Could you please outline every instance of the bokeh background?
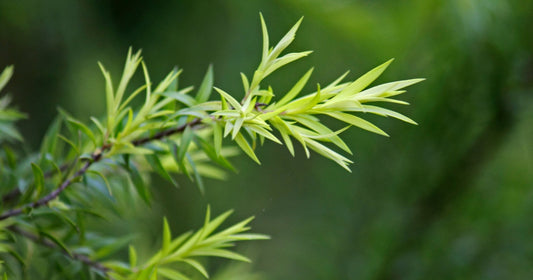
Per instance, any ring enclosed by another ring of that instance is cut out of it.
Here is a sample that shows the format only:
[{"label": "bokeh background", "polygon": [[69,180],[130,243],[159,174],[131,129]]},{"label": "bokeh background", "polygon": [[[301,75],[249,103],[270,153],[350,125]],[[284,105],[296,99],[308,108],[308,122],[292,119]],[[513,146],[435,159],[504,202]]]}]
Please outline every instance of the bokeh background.
[{"label": "bokeh background", "polygon": [[241,276],[269,279],[533,279],[533,1],[449,0],[376,1],[320,0],[134,1],[0,0],[0,66],[15,64],[15,76],[6,89],[13,93],[15,104],[31,118],[19,123],[30,147],[35,149],[59,106],[67,109],[80,119],[102,115],[104,111],[103,81],[96,62],[101,61],[118,76],[128,47],[141,48],[154,80],[162,77],[176,65],[185,69],[180,81],[181,85],[199,84],[208,65],[215,65],[215,85],[241,95],[239,72],[252,73],[259,61],[261,42],[259,11],[264,14],[273,41],[280,38],[301,16],[305,18],[291,50],[315,50],[311,56],[280,71],[268,80],[275,90],[284,91],[309,67],[317,66],[311,82],[325,84],[350,69],[352,79],[390,58],[397,58],[379,82],[425,76],[427,81],[412,87],[404,98],[413,106],[393,108],[411,117],[420,124],[414,127],[392,119],[371,119],[392,136],[387,138],[356,129],[345,132],[344,137],[355,153],[352,174],[315,154],[308,160],[300,149],[294,160],[283,147],[270,143],[256,151],[263,162],[260,167],[244,156],[233,160],[239,171],[224,182],[208,181],[205,195],[184,178],[179,178],[181,187],[176,189],[155,178],[152,183],[157,205],[144,210],[144,217],[127,221],[143,233],[146,241],[159,235],[162,215],[169,216],[174,233],[200,227],[207,203],[216,213],[235,208],[234,220],[255,214],[254,231],[272,235],[272,241],[257,242],[243,249],[254,258],[254,263],[243,268]]}]

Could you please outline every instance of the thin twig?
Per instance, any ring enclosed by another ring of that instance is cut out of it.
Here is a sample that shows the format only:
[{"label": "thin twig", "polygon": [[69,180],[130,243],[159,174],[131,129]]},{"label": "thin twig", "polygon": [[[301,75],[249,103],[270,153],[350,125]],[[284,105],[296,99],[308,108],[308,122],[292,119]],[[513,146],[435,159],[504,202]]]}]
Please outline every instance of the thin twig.
[{"label": "thin twig", "polygon": [[139,146],[152,141],[157,140],[161,140],[161,139],[177,133],[183,132],[187,126],[192,127],[193,127],[201,123],[201,119],[197,118],[190,121],[190,122],[178,127],[162,131],[155,134],[154,135],[132,141],[133,146]]},{"label": "thin twig", "polygon": [[[57,188],[49,194],[34,202],[29,203],[18,208],[8,210],[0,215],[0,220],[2,220],[22,214],[27,209],[33,209],[38,208],[47,204],[51,201],[56,198],[77,178],[84,175],[92,164],[99,161],[103,157],[103,153],[112,147],[109,145],[104,145],[92,154],[91,159],[85,162],[85,164],[76,172],[70,177],[61,183],[58,188]],[[164,130],[153,135],[132,141],[132,145],[139,146],[155,140],[160,140],[171,135],[183,132],[186,128],[195,126],[201,123],[201,119],[196,118],[192,121],[175,128]]]},{"label": "thin twig", "polygon": [[2,196],[2,202],[3,204],[7,204],[12,201],[19,197],[21,194],[20,189],[16,188],[14,189]]},{"label": "thin twig", "polygon": [[54,199],[72,183],[76,178],[85,174],[88,169],[93,163],[97,161],[101,158],[102,154],[101,152],[92,155],[92,160],[85,163],[82,168],[78,170],[75,174],[63,182],[60,186],[50,193],[37,201],[29,203],[21,207],[13,209],[6,211],[0,216],[0,220],[2,220],[15,216],[19,215],[23,213],[25,209],[36,208],[40,207],[47,204],[49,202]]},{"label": "thin twig", "polygon": [[76,253],[67,252],[62,248],[58,246],[53,242],[49,240],[42,236],[40,236],[15,226],[11,226],[6,228],[14,233],[18,234],[34,242],[35,243],[54,250],[61,251],[65,255],[70,258],[81,262],[103,273],[107,277],[109,277],[108,273],[111,269],[98,262],[90,259],[87,255]]}]

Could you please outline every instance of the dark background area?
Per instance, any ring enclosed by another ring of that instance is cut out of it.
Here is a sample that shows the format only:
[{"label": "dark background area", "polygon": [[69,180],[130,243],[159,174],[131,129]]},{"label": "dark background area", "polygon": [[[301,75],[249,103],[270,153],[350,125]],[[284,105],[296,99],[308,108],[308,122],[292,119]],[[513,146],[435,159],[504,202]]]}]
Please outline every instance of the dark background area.
[{"label": "dark background area", "polygon": [[104,114],[104,81],[95,62],[102,61],[118,79],[128,47],[141,48],[152,77],[159,80],[176,65],[185,69],[180,81],[181,85],[199,84],[208,65],[214,64],[216,86],[241,95],[239,72],[251,74],[259,62],[261,45],[259,12],[263,13],[269,28],[271,42],[275,42],[303,15],[304,21],[290,50],[315,50],[311,56],[273,75],[268,81],[277,91],[285,90],[312,65],[317,67],[309,84],[326,84],[350,69],[352,79],[392,57],[397,59],[377,82],[424,77],[426,81],[411,88],[403,98],[413,105],[408,107],[388,106],[418,121],[419,126],[411,126],[392,119],[371,118],[392,137],[386,138],[356,129],[345,132],[343,137],[354,152],[352,174],[314,153],[308,160],[301,149],[293,159],[284,147],[269,143],[256,151],[263,164],[258,166],[244,156],[233,160],[239,171],[224,182],[208,181],[205,196],[184,178],[179,178],[181,188],[176,189],[154,178],[153,187],[158,204],[148,211],[142,221],[136,221],[148,238],[159,233],[162,214],[170,218],[174,233],[200,226],[208,202],[217,214],[231,208],[237,210],[234,219],[255,215],[254,231],[272,235],[272,241],[256,242],[248,248],[254,259],[253,270],[261,272],[265,279],[529,279],[533,276],[533,62],[533,1],[439,0],[392,1],[304,0],[250,1],[74,1],[0,0],[0,67],[15,64],[15,75],[7,87],[19,109],[29,114],[30,119],[19,123],[28,144],[35,149],[60,105],[82,120]]}]

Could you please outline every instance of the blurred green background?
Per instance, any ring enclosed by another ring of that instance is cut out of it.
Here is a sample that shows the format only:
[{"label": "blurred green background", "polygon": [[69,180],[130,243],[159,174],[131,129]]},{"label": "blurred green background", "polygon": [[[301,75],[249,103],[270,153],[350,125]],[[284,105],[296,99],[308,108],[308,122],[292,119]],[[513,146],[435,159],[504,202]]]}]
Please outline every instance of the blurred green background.
[{"label": "blurred green background", "polygon": [[238,72],[251,73],[259,63],[261,43],[259,11],[265,16],[272,42],[277,40],[302,16],[306,17],[291,50],[315,50],[311,56],[280,71],[268,80],[275,90],[284,91],[309,67],[317,66],[310,83],[326,84],[348,69],[352,79],[390,58],[397,58],[379,82],[420,77],[428,80],[412,87],[404,98],[413,105],[408,107],[391,107],[417,120],[419,127],[411,126],[392,119],[371,119],[392,136],[387,138],[356,129],[345,132],[343,137],[355,153],[351,174],[314,153],[309,161],[299,149],[294,160],[284,148],[271,143],[257,150],[263,166],[258,166],[244,156],[233,160],[239,171],[224,182],[208,181],[206,194],[202,196],[192,183],[180,177],[181,189],[175,189],[154,177],[153,188],[158,204],[130,224],[146,233],[145,239],[160,233],[161,215],[169,216],[174,233],[199,227],[207,203],[218,213],[231,208],[236,209],[235,220],[255,214],[254,231],[272,235],[272,241],[254,243],[246,249],[255,261],[249,269],[261,273],[262,279],[533,279],[533,1],[461,0],[363,1],[334,0],[218,1],[76,1],[0,0],[0,66],[15,64],[15,76],[6,89],[13,93],[14,103],[31,117],[20,124],[28,143],[35,149],[59,105],[84,120],[104,113],[103,79],[95,62],[102,61],[116,77],[120,72],[128,47],[141,48],[154,80],[160,79],[175,65],[185,69],[180,81],[182,85],[199,84],[208,65],[215,65],[215,85],[237,94],[242,94]]}]

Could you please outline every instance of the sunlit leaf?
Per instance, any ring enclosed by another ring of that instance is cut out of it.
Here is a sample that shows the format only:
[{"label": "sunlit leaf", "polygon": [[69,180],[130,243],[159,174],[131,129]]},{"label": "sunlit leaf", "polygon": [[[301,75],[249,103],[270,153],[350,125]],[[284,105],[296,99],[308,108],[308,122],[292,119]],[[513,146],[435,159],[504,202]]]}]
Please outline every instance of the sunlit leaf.
[{"label": "sunlit leaf", "polygon": [[238,133],[235,138],[236,143],[237,143],[242,150],[251,158],[257,163],[260,164],[260,162],[250,145],[249,145],[247,141],[241,133]]},{"label": "sunlit leaf", "polygon": [[134,247],[130,245],[129,248],[129,259],[130,267],[132,268],[136,267],[137,263],[137,255],[136,251]]},{"label": "sunlit leaf", "polygon": [[346,113],[338,112],[328,112],[324,114],[332,117],[347,123],[361,128],[377,134],[383,135],[388,137],[389,135],[379,128],[371,123],[363,119]]},{"label": "sunlit leaf", "polygon": [[196,96],[196,100],[199,104],[208,100],[212,90],[213,86],[213,69],[212,65],[209,65],[208,69],[200,86],[198,92]]},{"label": "sunlit leaf", "polygon": [[158,268],[157,273],[169,279],[174,280],[188,280],[191,279],[187,277],[176,270],[169,269],[165,268]]}]

